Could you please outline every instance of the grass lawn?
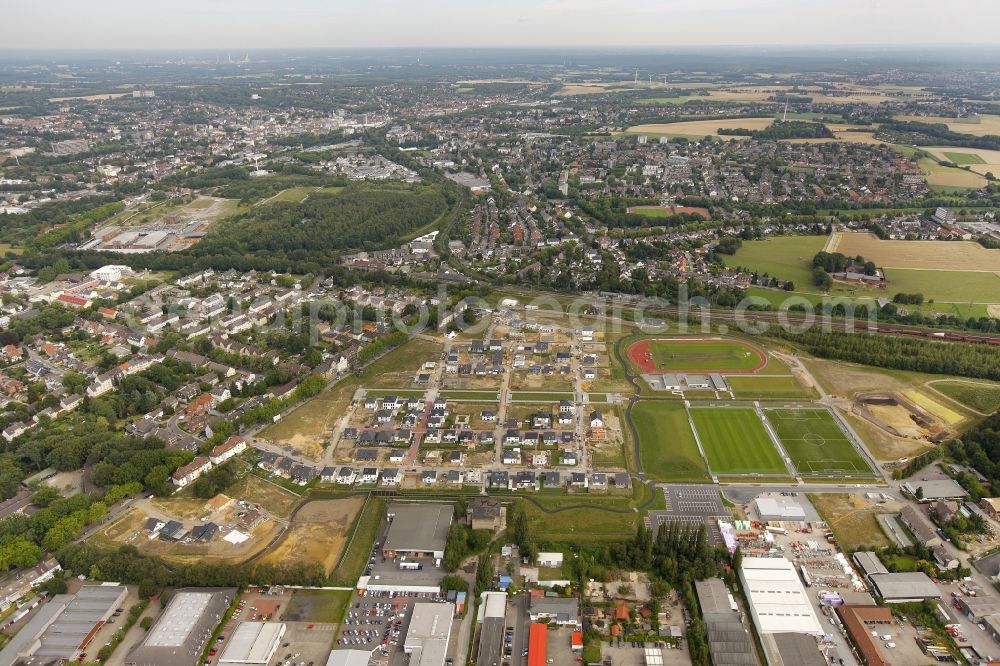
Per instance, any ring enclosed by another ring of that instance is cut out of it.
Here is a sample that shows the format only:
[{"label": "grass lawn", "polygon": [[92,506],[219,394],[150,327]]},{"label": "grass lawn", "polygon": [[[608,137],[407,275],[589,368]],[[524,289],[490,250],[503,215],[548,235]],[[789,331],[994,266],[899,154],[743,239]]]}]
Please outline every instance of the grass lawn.
[{"label": "grass lawn", "polygon": [[647,217],[652,217],[657,218],[662,217],[666,217],[672,213],[669,209],[660,207],[654,207],[638,206],[631,209],[631,213]]},{"label": "grass lawn", "polygon": [[676,401],[639,401],[632,408],[631,417],[639,436],[641,461],[643,470],[649,478],[658,481],[700,481],[709,479],[708,471],[697,447],[683,403]]},{"label": "grass lawn", "polygon": [[[585,541],[618,541],[634,533],[642,514],[627,509],[630,502],[619,503],[626,511],[602,509],[600,503],[593,506],[578,506],[548,513],[531,502],[522,501],[521,505],[535,534],[541,535],[543,541],[557,542],[568,541],[576,542]],[[575,505],[589,501],[588,498],[572,498]]]},{"label": "grass lawn", "polygon": [[703,409],[691,408],[691,416],[713,473],[721,475],[758,473],[775,474],[787,474],[787,470],[768,434],[754,410],[747,408]]},{"label": "grass lawn", "polygon": [[385,501],[375,497],[370,497],[364,508],[356,517],[350,533],[348,544],[337,565],[330,574],[330,580],[348,585],[354,585],[364,569],[370,555],[371,550],[385,514]]},{"label": "grass lawn", "polygon": [[517,391],[510,392],[511,400],[537,402],[557,402],[561,400],[573,400],[574,396],[573,392],[539,392]]},{"label": "grass lawn", "polygon": [[[928,314],[935,311],[961,316],[968,314],[973,316],[982,310],[968,309],[970,301],[978,303],[1000,303],[1000,275],[986,271],[952,271],[888,268],[884,270],[888,284],[885,290],[872,289],[836,282],[828,295],[833,298],[847,297],[855,300],[856,305],[874,303],[874,299],[891,296],[897,293],[922,293],[927,300],[919,309]],[[747,295],[762,298],[778,309],[789,297],[801,297],[814,304],[820,302],[824,295],[811,282],[811,278],[803,282],[793,278],[797,291],[791,292],[753,287],[748,289]]]},{"label": "grass lawn", "polygon": [[981,413],[991,413],[1000,409],[1000,385],[958,380],[952,381],[936,381],[928,385],[933,389],[952,399]]},{"label": "grass lawn", "polygon": [[943,152],[943,153],[948,160],[958,165],[985,164],[988,163],[978,155],[973,153]]},{"label": "grass lawn", "polygon": [[494,401],[498,399],[498,391],[480,391],[470,390],[466,391],[460,390],[440,390],[439,396],[449,400],[486,401]]},{"label": "grass lawn", "polygon": [[908,269],[885,269],[885,275],[890,284],[889,289],[892,293],[902,292],[907,293],[923,293],[926,299],[969,303],[970,301],[990,303],[1000,303],[1000,275],[990,272],[951,271]]},{"label": "grass lawn", "polygon": [[756,351],[737,341],[726,340],[710,341],[691,341],[679,339],[675,341],[651,341],[648,346],[657,369],[675,372],[691,371],[696,372],[732,372],[754,370],[762,361]]},{"label": "grass lawn", "polygon": [[268,203],[299,203],[305,200],[309,195],[315,191],[315,187],[294,187],[282,191],[269,200]]},{"label": "grass lawn", "polygon": [[798,288],[808,287],[811,283],[812,270],[811,263],[813,258],[824,246],[827,240],[827,236],[778,236],[766,240],[752,241],[745,241],[735,255],[723,257],[726,264],[733,267],[742,267],[758,273],[766,273],[770,276],[793,281]]},{"label": "grass lawn", "polygon": [[737,398],[744,399],[805,399],[817,397],[815,392],[808,390],[801,385],[794,376],[743,376],[733,375],[726,378]]},{"label": "grass lawn", "polygon": [[352,596],[352,590],[296,590],[286,610],[285,619],[300,622],[339,624],[344,619],[346,608]]},{"label": "grass lawn", "polygon": [[872,477],[874,473],[854,447],[829,412],[823,409],[768,409],[766,414],[787,453],[798,471],[802,476],[815,475],[831,477],[840,475]]}]

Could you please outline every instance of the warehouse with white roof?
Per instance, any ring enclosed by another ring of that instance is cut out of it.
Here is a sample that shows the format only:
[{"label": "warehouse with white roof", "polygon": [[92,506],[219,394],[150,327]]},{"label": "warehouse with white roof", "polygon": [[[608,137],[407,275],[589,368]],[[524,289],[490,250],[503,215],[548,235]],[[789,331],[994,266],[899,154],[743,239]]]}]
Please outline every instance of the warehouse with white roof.
[{"label": "warehouse with white roof", "polygon": [[274,655],[286,630],[286,624],[277,622],[242,622],[228,639],[219,661],[220,666],[230,664],[263,665],[268,663]]},{"label": "warehouse with white roof", "polygon": [[824,633],[822,627],[793,564],[784,558],[744,558],[740,568],[740,575],[755,625],[761,635],[776,633],[796,633],[819,635]]}]

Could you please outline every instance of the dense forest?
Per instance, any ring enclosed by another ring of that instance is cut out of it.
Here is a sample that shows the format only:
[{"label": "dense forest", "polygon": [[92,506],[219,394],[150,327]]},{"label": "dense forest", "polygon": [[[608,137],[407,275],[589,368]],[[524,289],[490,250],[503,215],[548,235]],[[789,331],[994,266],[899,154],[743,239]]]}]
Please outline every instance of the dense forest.
[{"label": "dense forest", "polygon": [[973,467],[986,478],[989,487],[985,488],[972,474],[959,475],[958,479],[976,500],[986,496],[995,496],[997,489],[1000,489],[1000,412],[997,412],[960,437],[948,443],[946,448],[948,456],[957,461]]},{"label": "dense forest", "polygon": [[766,334],[800,345],[810,353],[821,358],[842,360],[885,368],[996,380],[1000,380],[1000,356],[994,348],[984,345],[955,343],[916,338],[907,338],[874,334],[825,331],[820,327],[814,327],[803,333],[793,333],[773,326]]},{"label": "dense forest", "polygon": [[778,140],[802,138],[835,138],[833,132],[823,123],[817,122],[794,120],[788,121],[776,121],[766,128],[759,130],[753,130],[742,128],[720,128],[716,131],[722,136],[748,136],[758,140]]},{"label": "dense forest", "polygon": [[297,251],[328,252],[332,250],[361,249],[371,250],[396,246],[407,235],[430,224],[447,210],[449,203],[445,192],[435,186],[418,185],[410,186],[356,184],[334,194],[317,193],[298,204],[280,203],[264,205],[223,223],[205,243],[215,240],[238,245],[250,252],[293,252]]}]

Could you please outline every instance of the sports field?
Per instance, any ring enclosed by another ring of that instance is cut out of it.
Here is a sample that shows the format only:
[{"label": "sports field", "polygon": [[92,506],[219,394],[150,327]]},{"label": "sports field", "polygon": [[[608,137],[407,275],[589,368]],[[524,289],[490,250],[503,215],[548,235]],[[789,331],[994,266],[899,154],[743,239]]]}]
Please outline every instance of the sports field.
[{"label": "sports field", "polygon": [[787,469],[755,411],[749,408],[691,408],[690,413],[712,472],[719,475],[742,474],[787,474]]},{"label": "sports field", "polygon": [[856,476],[873,477],[874,473],[827,410],[823,409],[774,409],[764,411],[784,448],[801,476]]},{"label": "sports field", "polygon": [[762,368],[767,360],[762,351],[749,344],[736,340],[727,340],[719,338],[675,338],[669,339],[642,340],[631,345],[628,349],[628,359],[644,373],[667,372],[700,373],[752,373]]},{"label": "sports field", "polygon": [[638,401],[631,410],[631,418],[638,434],[641,462],[644,473],[651,479],[657,481],[692,481],[707,480],[709,476],[689,425],[683,403],[676,401],[647,401]]}]

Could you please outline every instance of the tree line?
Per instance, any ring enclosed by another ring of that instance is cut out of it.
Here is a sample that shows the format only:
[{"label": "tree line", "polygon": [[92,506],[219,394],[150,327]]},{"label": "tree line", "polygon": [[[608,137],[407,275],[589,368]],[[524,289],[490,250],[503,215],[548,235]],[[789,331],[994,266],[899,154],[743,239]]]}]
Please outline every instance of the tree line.
[{"label": "tree line", "polygon": [[984,345],[969,344],[854,332],[825,331],[817,326],[805,332],[795,333],[773,326],[766,334],[799,345],[812,354],[821,358],[841,360],[879,367],[936,374],[960,376],[996,380],[1000,380],[1000,356],[994,348]]}]

